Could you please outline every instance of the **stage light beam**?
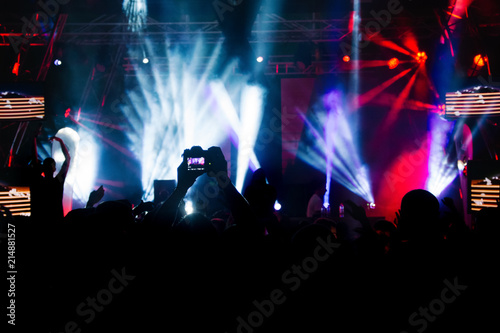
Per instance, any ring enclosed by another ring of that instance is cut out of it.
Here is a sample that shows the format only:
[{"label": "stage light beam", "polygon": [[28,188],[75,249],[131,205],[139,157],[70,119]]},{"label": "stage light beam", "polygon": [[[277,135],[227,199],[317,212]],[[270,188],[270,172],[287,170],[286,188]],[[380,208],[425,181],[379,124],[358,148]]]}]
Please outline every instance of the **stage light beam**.
[{"label": "stage light beam", "polygon": [[458,175],[457,163],[448,161],[451,160],[446,152],[446,148],[448,144],[448,134],[453,130],[453,123],[444,120],[439,117],[439,115],[431,113],[429,116],[430,128],[430,142],[428,166],[429,174],[426,184],[426,189],[438,197]]},{"label": "stage light beam", "polygon": [[[324,96],[316,106],[311,116],[307,119],[303,116],[309,143],[300,146],[297,156],[317,170],[325,172],[328,180],[333,180],[368,202],[374,202],[367,166],[362,163],[352,127],[353,121],[349,119],[343,106],[341,95],[336,91],[332,91]],[[328,204],[329,198],[325,194],[324,202]],[[328,194],[332,190],[327,187]]]},{"label": "stage light beam", "polygon": [[[192,48],[171,47],[166,49],[165,55],[154,49],[150,41],[146,40],[146,51],[148,55],[167,59],[169,70],[166,76],[154,61],[150,66],[141,66],[137,69],[136,88],[128,90],[129,105],[124,105],[122,109],[129,122],[129,129],[127,133],[130,143],[129,149],[141,163],[142,173],[143,200],[152,200],[154,191],[154,179],[176,179],[176,170],[182,160],[181,156],[184,150],[196,145],[206,149],[212,146],[221,146],[224,142],[233,141],[237,154],[236,185],[241,190],[248,167],[256,168],[261,167],[254,151],[254,147],[261,121],[264,93],[263,88],[254,84],[250,84],[250,77],[244,76],[235,78],[232,73],[235,63],[231,62],[215,77],[216,61],[220,56],[222,42],[214,46],[208,60],[208,64],[203,64],[203,72],[199,70],[203,56],[206,52],[207,44],[200,38]],[[142,56],[142,49],[129,51],[133,57]],[[224,151],[225,156],[229,157],[228,152]]]},{"label": "stage light beam", "polygon": [[123,0],[122,8],[126,15],[128,19],[129,26],[129,30],[136,32],[141,30],[143,26],[146,22],[148,13],[146,0]]}]

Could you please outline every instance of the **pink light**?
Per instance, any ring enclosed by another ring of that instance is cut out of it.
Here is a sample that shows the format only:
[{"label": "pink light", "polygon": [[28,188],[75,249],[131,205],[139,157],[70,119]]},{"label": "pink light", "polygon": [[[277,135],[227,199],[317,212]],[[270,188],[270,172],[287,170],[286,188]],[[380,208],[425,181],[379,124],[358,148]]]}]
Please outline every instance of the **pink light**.
[{"label": "pink light", "polygon": [[120,145],[103,136],[103,135],[95,131],[81,123],[76,120],[70,115],[69,118],[74,122],[80,126],[84,128],[95,135],[96,136],[103,140],[103,141],[109,145],[122,153],[127,156],[133,158],[135,157],[134,154],[127,149]]}]

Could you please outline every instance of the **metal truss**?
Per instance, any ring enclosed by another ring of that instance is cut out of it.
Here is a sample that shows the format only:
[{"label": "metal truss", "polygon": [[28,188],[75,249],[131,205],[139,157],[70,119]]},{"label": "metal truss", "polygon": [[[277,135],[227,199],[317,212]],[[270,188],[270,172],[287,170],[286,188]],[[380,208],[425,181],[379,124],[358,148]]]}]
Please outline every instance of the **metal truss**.
[{"label": "metal truss", "polygon": [[[169,43],[195,43],[201,36],[205,43],[218,43],[224,36],[217,21],[197,22],[186,21],[178,22],[159,22],[149,17],[141,32],[132,32],[122,14],[113,16],[101,16],[90,22],[78,23],[67,22],[64,31],[60,37],[60,42],[78,45],[99,45],[144,44],[146,39],[153,43],[165,43],[168,39]],[[249,38],[249,43],[268,43],[337,42],[349,36],[349,19],[321,19],[313,17],[309,19],[289,20],[275,14],[266,14],[259,16],[255,22]],[[425,17],[409,27],[398,24],[399,18],[394,18],[389,26],[383,27],[383,31],[396,31],[397,33],[390,33],[388,39],[398,39],[410,30],[416,35],[422,38],[427,38],[441,32],[425,24]],[[20,26],[12,29],[17,31],[0,33],[0,46],[6,46],[10,44],[9,38],[25,38],[32,45],[47,45],[47,37],[51,34],[48,32],[33,36],[23,36]],[[376,20],[372,18],[366,18],[361,21],[361,32],[366,23]]]},{"label": "metal truss", "polygon": [[[269,75],[316,74],[337,72],[344,70],[337,58],[337,54],[324,50],[320,61],[309,64],[305,71],[300,72],[295,66],[294,51],[300,43],[330,44],[350,42],[352,34],[349,30],[349,17],[338,19],[328,19],[318,18],[314,15],[304,14],[305,19],[295,20],[287,19],[275,14],[259,14],[247,39],[250,44],[267,44],[272,53],[268,54],[264,66],[264,73]],[[194,44],[201,39],[205,45],[213,46],[224,41],[224,35],[217,21],[195,22],[188,21],[166,22],[159,22],[149,17],[139,32],[132,31],[128,22],[123,15],[103,15],[90,22],[78,23],[67,21],[58,37],[58,42],[66,45],[89,46],[98,46],[103,45],[119,47],[123,46],[140,47],[148,43],[155,45],[173,45]],[[412,24],[408,24],[408,18],[393,17],[389,25],[380,28],[380,33],[384,39],[397,41],[403,39],[408,34],[416,35],[420,39],[434,38],[442,33],[438,27],[429,25],[429,17],[412,17]],[[33,46],[49,46],[50,34],[32,36],[28,39],[18,32],[1,33],[0,46],[9,44],[11,38],[22,38]],[[136,68],[142,65],[142,59],[132,58],[124,53],[119,64],[124,70],[126,75],[135,75]],[[159,71],[168,73],[168,59],[150,56],[151,60]],[[371,32],[366,28],[368,23],[377,22],[373,16],[361,20],[359,32],[366,38]],[[205,55],[201,55],[202,60],[197,62],[202,71],[210,58]]]},{"label": "metal truss", "polygon": [[[149,17],[141,32],[134,32],[129,29],[129,24],[118,17],[102,17],[89,23],[68,23],[60,41],[80,45],[108,45],[125,44],[129,45],[144,44],[146,39],[153,43],[164,43],[168,40],[171,43],[181,44],[186,43],[194,43],[201,37],[205,43],[211,44],[218,43],[224,36],[217,21],[201,22],[159,22]],[[348,34],[348,20],[342,19],[334,19],[326,20],[320,19],[298,20],[287,20],[273,14],[267,14],[264,18],[256,20],[249,39],[249,43],[258,43],[318,42],[337,41]]]}]

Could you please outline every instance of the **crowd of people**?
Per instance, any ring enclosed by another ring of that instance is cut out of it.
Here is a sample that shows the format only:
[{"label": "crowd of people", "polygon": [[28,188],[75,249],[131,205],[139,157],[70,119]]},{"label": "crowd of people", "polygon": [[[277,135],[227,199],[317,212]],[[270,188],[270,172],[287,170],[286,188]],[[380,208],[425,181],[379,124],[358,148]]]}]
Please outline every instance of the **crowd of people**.
[{"label": "crowd of people", "polygon": [[[227,175],[227,164],[220,148],[212,147],[209,151],[211,159],[207,170],[189,170],[185,159],[178,168],[177,186],[167,199],[158,205],[142,203],[136,207],[126,200],[100,202],[104,193],[102,187],[91,193],[86,208],[72,210],[62,219],[55,217],[49,221],[42,216],[15,219],[2,211],[2,224],[13,223],[17,228],[20,279],[18,286],[18,324],[38,332],[245,332],[453,332],[457,331],[482,332],[495,327],[497,284],[499,209],[486,208],[476,215],[473,231],[467,227],[451,199],[442,200],[447,211],[441,211],[438,199],[428,191],[417,189],[409,192],[401,199],[401,207],[394,222],[383,220],[371,224],[363,207],[346,200],[346,216],[357,221],[359,225],[355,239],[346,236],[344,218],[306,218],[298,225],[273,210],[277,192],[266,180],[264,170],[258,170],[243,195],[236,190]],[[183,203],[188,190],[200,177],[208,177],[217,184],[219,191],[217,199],[223,208],[210,216],[197,212],[186,214]]]}]

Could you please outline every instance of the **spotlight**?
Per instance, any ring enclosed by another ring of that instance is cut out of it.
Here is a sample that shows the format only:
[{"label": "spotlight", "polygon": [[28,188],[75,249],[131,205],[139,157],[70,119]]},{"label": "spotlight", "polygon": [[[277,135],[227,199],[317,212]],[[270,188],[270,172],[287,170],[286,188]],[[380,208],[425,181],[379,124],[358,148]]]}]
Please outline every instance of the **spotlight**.
[{"label": "spotlight", "polygon": [[193,213],[194,209],[192,201],[187,200],[185,203],[185,208],[184,206],[186,214],[188,214],[188,215]]},{"label": "spotlight", "polygon": [[372,210],[376,208],[376,204],[374,202],[370,202],[368,203],[367,204],[367,208]]},{"label": "spotlight", "polygon": [[349,62],[350,61],[350,57],[347,55],[346,55],[342,58],[344,62]]},{"label": "spotlight", "polygon": [[480,54],[479,54],[474,57],[474,64],[478,67],[483,67],[485,63],[485,57],[484,57]]},{"label": "spotlight", "polygon": [[458,160],[457,163],[458,170],[462,172],[466,169],[467,163],[468,162],[466,158],[462,159],[464,160]]},{"label": "spotlight", "polygon": [[256,59],[256,61],[260,63],[263,62],[264,58],[262,56],[258,56]]},{"label": "spotlight", "polygon": [[393,58],[389,60],[387,64],[388,64],[389,69],[395,69],[399,64],[399,60],[397,58]]},{"label": "spotlight", "polygon": [[55,59],[54,61],[54,65],[57,66],[58,66],[62,65],[62,61],[59,59]]},{"label": "spotlight", "polygon": [[274,207],[275,211],[279,211],[280,210],[282,206],[281,205],[277,200],[274,205]]},{"label": "spotlight", "polygon": [[417,62],[420,63],[424,63],[427,59],[428,58],[425,52],[418,52],[416,58]]},{"label": "spotlight", "polygon": [[20,63],[18,62],[16,62],[13,67],[12,73],[16,75],[17,76],[19,75],[19,71]]},{"label": "spotlight", "polygon": [[144,65],[145,64],[148,64],[149,62],[149,58],[145,57],[144,57],[142,61]]}]

